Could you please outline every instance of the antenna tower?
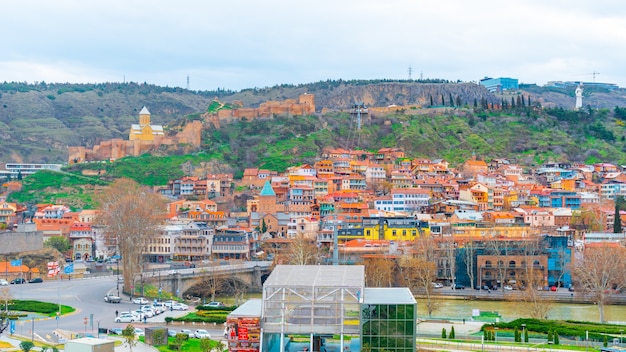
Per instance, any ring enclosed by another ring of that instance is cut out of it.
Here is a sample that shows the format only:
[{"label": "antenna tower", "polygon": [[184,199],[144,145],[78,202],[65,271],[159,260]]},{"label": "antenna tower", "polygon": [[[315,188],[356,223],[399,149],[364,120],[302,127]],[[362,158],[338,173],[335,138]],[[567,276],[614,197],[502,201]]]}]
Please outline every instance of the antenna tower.
[{"label": "antenna tower", "polygon": [[408,71],[408,77],[409,81],[412,80],[412,68],[413,67],[409,66]]},{"label": "antenna tower", "polygon": [[187,75],[186,84],[187,82],[186,86],[186,89],[189,90],[189,75]]}]

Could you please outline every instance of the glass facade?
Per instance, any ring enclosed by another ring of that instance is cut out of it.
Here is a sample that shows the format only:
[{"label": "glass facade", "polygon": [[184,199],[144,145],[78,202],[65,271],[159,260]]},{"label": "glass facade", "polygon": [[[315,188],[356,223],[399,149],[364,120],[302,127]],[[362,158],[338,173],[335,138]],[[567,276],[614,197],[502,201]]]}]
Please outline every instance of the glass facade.
[{"label": "glass facade", "polygon": [[415,332],[416,322],[416,304],[363,304],[361,311],[361,351],[367,352],[370,351],[415,351],[416,345],[416,336]]}]

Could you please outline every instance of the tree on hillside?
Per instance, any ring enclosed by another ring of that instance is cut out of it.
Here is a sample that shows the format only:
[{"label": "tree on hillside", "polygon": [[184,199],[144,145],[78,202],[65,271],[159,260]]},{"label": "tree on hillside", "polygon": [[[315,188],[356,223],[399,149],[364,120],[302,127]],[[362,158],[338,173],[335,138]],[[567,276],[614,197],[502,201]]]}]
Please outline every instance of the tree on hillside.
[{"label": "tree on hillside", "polygon": [[620,245],[610,246],[606,244],[600,247],[586,247],[584,250],[580,259],[576,260],[574,267],[574,273],[581,290],[596,301],[599,311],[600,322],[604,322],[604,305],[606,304],[609,293],[613,290],[620,290],[626,286],[626,248]]},{"label": "tree on hillside", "polygon": [[165,202],[162,197],[149,191],[130,179],[118,179],[99,195],[100,208],[96,222],[103,226],[104,243],[109,247],[110,255],[115,253],[121,256],[121,260],[124,278],[124,289],[129,291],[137,274],[141,273],[144,253],[149,240],[157,234],[161,225],[165,219]]},{"label": "tree on hillside", "polygon": [[65,253],[71,249],[72,247],[69,241],[66,237],[62,236],[52,236],[45,241],[44,245],[45,247],[54,248],[60,252],[61,253]]}]

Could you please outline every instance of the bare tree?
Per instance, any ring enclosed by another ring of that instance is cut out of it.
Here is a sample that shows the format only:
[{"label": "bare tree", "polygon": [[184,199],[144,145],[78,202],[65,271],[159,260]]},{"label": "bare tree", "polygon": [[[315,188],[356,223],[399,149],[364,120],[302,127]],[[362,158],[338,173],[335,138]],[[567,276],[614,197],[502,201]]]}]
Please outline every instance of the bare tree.
[{"label": "bare tree", "polygon": [[0,302],[2,302],[3,307],[0,307],[1,309],[0,310],[7,311],[8,311],[8,302],[12,300],[12,296],[10,290],[10,288],[6,286],[2,286],[4,287],[0,287]]},{"label": "bare tree", "polygon": [[315,243],[315,241],[302,234],[297,234],[289,245],[289,249],[287,255],[287,260],[289,264],[296,265],[308,265],[317,264],[318,260],[318,254],[319,250]]},{"label": "bare tree", "polygon": [[426,305],[429,316],[436,310],[438,304],[433,298],[432,294],[433,288],[432,284],[436,278],[437,271],[436,260],[437,251],[433,239],[429,237],[419,237],[413,244],[413,251],[412,256],[406,255],[402,257],[399,264],[401,272],[401,277],[405,286],[413,291],[423,294],[426,300]]},{"label": "bare tree", "polygon": [[438,266],[442,271],[443,276],[452,284],[453,288],[456,282],[456,243],[453,234],[449,234],[447,235],[443,235],[439,241],[439,249],[440,255],[438,259],[439,264]]},{"label": "bare tree", "polygon": [[468,276],[470,280],[471,289],[474,289],[475,271],[474,256],[475,258],[475,248],[476,244],[470,240],[464,246],[464,252],[463,259],[465,263],[466,267],[466,271]]},{"label": "bare tree", "polygon": [[585,248],[581,257],[575,262],[574,269],[576,280],[579,284],[581,289],[595,299],[599,310],[600,322],[604,322],[604,307],[607,302],[608,294],[612,290],[620,290],[626,287],[626,248],[618,245],[612,246],[608,244],[600,247],[593,247]]},{"label": "bare tree", "polygon": [[535,236],[523,242],[523,248],[524,260],[519,285],[521,285],[525,291],[522,292],[520,296],[522,301],[527,304],[521,306],[525,313],[532,318],[539,319],[545,319],[552,306],[552,302],[548,297],[544,295],[542,289],[544,285],[544,271],[541,265],[536,264],[536,262],[542,254],[542,245],[538,236]]},{"label": "bare tree", "polygon": [[432,295],[433,288],[432,283],[436,277],[436,265],[433,261],[428,261],[423,258],[406,256],[403,256],[400,261],[401,275],[404,285],[414,292],[417,292],[423,294],[426,300],[426,306],[429,318],[436,309],[438,305]]},{"label": "bare tree", "polygon": [[160,225],[164,222],[166,211],[165,202],[163,198],[138,185],[135,181],[127,179],[118,179],[99,195],[100,211],[96,221],[104,227],[105,243],[115,243],[117,254],[121,256],[124,279],[124,287],[126,291],[131,290],[136,275],[142,271],[143,257],[149,239],[157,234]]},{"label": "bare tree", "polygon": [[208,268],[201,268],[202,277],[202,281],[199,286],[203,296],[208,293],[210,296],[210,301],[215,301],[217,292],[224,286],[224,279],[216,272],[216,268],[219,264],[214,261],[212,261]]},{"label": "bare tree", "polygon": [[[484,242],[485,244],[487,253],[493,257],[496,262],[495,264],[496,270],[496,275],[497,283],[504,287],[506,278],[507,268],[507,263],[505,263],[506,258],[508,254],[509,248],[509,241],[496,237],[494,237]],[[505,293],[505,290],[502,290],[503,294]]]},{"label": "bare tree", "polygon": [[365,268],[366,284],[370,287],[391,287],[393,283],[393,276],[395,264],[395,261],[386,257],[377,257],[373,258],[366,258],[364,262]]}]

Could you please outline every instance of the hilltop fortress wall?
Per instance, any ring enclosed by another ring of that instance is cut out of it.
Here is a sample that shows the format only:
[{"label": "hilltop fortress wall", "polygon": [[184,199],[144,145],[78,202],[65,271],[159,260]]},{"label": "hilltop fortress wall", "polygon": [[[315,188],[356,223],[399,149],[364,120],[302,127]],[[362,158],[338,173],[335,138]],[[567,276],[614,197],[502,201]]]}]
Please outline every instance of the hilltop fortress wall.
[{"label": "hilltop fortress wall", "polygon": [[250,121],[259,118],[269,118],[278,115],[307,115],[315,113],[315,103],[313,94],[302,94],[297,99],[289,99],[282,101],[268,101],[260,104],[258,108],[247,108],[241,107],[233,109],[222,109],[212,113],[205,113],[203,116],[207,121],[212,122],[218,129],[222,123],[228,123],[245,118]]},{"label": "hilltop fortress wall", "polygon": [[116,159],[122,158],[128,156],[139,156],[145,153],[161,149],[167,149],[183,145],[190,152],[200,147],[201,141],[202,122],[198,121],[191,121],[184,127],[182,131],[173,136],[155,136],[153,140],[142,140],[138,139],[134,140],[113,139],[102,142],[92,148],[88,148],[83,146],[68,147],[69,158],[67,163],[71,164],[89,161],[96,161]]}]

